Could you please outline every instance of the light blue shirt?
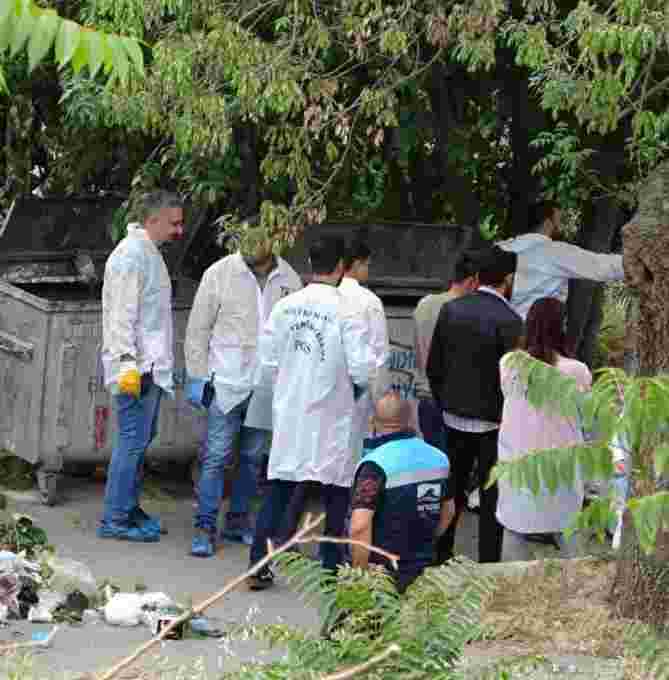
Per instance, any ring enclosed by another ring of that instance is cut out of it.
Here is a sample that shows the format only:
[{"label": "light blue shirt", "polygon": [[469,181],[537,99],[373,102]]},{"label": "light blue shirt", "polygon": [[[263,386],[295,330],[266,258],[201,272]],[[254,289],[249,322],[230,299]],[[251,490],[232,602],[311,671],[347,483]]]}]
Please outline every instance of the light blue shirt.
[{"label": "light blue shirt", "polygon": [[578,279],[602,282],[622,280],[624,276],[623,264],[621,255],[591,252],[569,243],[553,241],[542,233],[530,233],[497,244],[504,250],[515,252],[518,256],[518,261],[511,303],[514,310],[525,320],[532,303],[543,297],[557,298],[564,302],[567,298],[569,279]]}]

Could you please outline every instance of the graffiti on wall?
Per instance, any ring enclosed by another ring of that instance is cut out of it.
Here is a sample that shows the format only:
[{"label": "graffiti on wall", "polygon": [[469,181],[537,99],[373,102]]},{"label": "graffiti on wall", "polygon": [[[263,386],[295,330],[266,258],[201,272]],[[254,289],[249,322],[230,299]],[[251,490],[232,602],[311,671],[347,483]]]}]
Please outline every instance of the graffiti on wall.
[{"label": "graffiti on wall", "polygon": [[393,390],[397,390],[402,398],[411,400],[416,398],[415,372],[416,370],[416,355],[413,346],[400,343],[391,339],[389,366],[391,378],[391,386]]}]

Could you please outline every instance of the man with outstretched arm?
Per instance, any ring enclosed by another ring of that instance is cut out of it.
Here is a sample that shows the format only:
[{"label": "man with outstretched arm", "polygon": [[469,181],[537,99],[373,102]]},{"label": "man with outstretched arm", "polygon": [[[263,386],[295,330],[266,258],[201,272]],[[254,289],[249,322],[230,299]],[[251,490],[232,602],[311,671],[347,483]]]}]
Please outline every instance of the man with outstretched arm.
[{"label": "man with outstretched arm", "polygon": [[558,204],[550,202],[540,202],[530,210],[530,227],[534,231],[497,244],[503,249],[517,254],[518,260],[511,305],[524,320],[533,302],[544,297],[555,297],[563,302],[567,300],[569,279],[605,282],[624,280],[622,255],[591,252],[570,243],[558,241],[561,224],[561,211]]}]

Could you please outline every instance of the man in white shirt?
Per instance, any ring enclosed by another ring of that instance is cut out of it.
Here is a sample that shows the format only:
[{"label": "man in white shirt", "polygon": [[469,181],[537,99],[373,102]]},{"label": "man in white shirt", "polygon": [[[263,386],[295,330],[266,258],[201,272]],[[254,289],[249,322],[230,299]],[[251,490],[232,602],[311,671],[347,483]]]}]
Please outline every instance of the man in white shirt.
[{"label": "man in white shirt", "polygon": [[349,246],[344,262],[345,270],[339,289],[346,299],[353,305],[359,308],[361,314],[368,323],[370,348],[377,373],[375,384],[375,394],[365,393],[356,403],[353,435],[351,443],[352,453],[359,459],[362,453],[363,441],[369,430],[369,421],[374,411],[374,401],[382,395],[387,385],[387,364],[389,356],[389,343],[387,322],[382,301],[370,290],[364,286],[369,281],[369,273],[372,256],[369,246],[360,240],[356,240]]},{"label": "man in white shirt", "polygon": [[566,303],[568,291],[568,283],[570,279],[580,279],[601,282],[624,280],[624,273],[621,255],[590,252],[575,245],[554,240],[559,235],[561,220],[561,210],[557,204],[550,202],[542,202],[533,207],[530,217],[530,226],[535,231],[497,244],[504,250],[515,252],[518,256],[518,267],[516,272],[511,306],[524,320],[530,308],[537,299],[544,297],[555,297]]},{"label": "man in white shirt", "polygon": [[[246,426],[245,422],[253,390],[257,361],[258,338],[271,311],[278,301],[302,287],[301,278],[284,260],[272,254],[271,243],[262,242],[252,257],[245,257],[239,252],[222,258],[205,272],[197,292],[189,319],[184,350],[189,381],[187,388],[188,399],[194,406],[207,408],[207,444],[201,464],[194,535],[190,554],[199,557],[211,557],[215,552],[218,514],[222,496],[224,471],[233,455],[233,448],[239,437],[239,473],[233,484],[230,510],[222,537],[249,545],[253,540],[248,516],[250,503],[257,490],[257,469],[267,437],[267,430]],[[215,394],[208,404],[205,398],[205,384],[212,382]]]},{"label": "man in white shirt", "polygon": [[173,348],[172,289],[168,270],[159,248],[160,244],[181,239],[184,232],[182,203],[178,197],[165,191],[156,191],[143,196],[139,209],[140,223],[129,224],[126,237],[116,246],[106,263],[102,296],[103,328],[103,346],[102,357],[106,384],[112,391],[118,423],[118,434],[108,471],[105,493],[103,518],[97,533],[99,537],[138,542],[154,542],[159,540],[161,531],[160,521],[146,514],[139,505],[141,493],[141,471],[146,450],[156,434],[160,403],[163,393],[173,395]]},{"label": "man in white shirt", "polygon": [[[296,489],[303,497],[318,493],[324,502],[326,514],[324,534],[337,537],[344,536],[350,489],[357,463],[350,450],[356,396],[373,389],[374,364],[369,347],[369,329],[357,306],[351,305],[338,288],[343,274],[345,250],[343,240],[333,237],[323,237],[310,244],[309,256],[313,277],[309,286],[278,303],[271,314],[260,341],[258,384],[273,384],[273,433],[268,470],[269,487],[257,519],[255,538],[250,554],[250,564],[254,565],[266,555],[268,538],[274,540],[293,534],[297,515],[288,509]],[[321,552],[324,568],[334,570],[341,561],[341,552],[336,545],[324,544]],[[252,590],[261,590],[273,585],[273,573],[266,567],[248,580]]]}]

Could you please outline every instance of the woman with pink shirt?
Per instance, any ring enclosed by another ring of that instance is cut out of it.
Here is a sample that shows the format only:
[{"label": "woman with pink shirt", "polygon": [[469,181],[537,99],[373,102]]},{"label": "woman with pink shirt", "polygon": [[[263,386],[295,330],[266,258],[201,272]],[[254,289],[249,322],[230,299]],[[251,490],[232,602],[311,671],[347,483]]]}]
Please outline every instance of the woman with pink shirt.
[{"label": "woman with pink shirt", "polygon": [[[584,497],[583,483],[578,477],[573,487],[559,487],[555,494],[550,494],[544,486],[536,497],[529,489],[513,489],[507,480],[499,480],[499,496],[496,515],[505,530],[502,555],[503,561],[531,559],[528,541],[529,534],[553,534],[563,557],[573,557],[575,553],[575,541],[565,539],[563,532],[571,524],[574,514],[581,510]],[[583,435],[577,422],[553,412],[535,409],[526,399],[526,389],[517,372],[510,364],[508,353],[500,361],[501,385],[504,396],[504,405],[499,435],[498,458],[500,462],[513,460],[535,450],[567,447],[583,442]],[[541,298],[532,305],[527,315],[525,344],[527,353],[534,358],[554,366],[559,371],[574,378],[582,391],[591,389],[592,377],[587,365],[570,358],[563,328],[564,304],[553,298]]]}]

